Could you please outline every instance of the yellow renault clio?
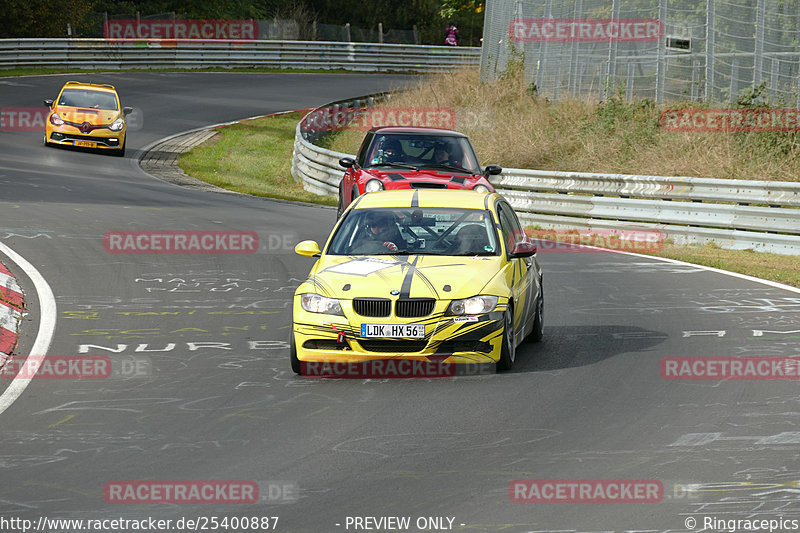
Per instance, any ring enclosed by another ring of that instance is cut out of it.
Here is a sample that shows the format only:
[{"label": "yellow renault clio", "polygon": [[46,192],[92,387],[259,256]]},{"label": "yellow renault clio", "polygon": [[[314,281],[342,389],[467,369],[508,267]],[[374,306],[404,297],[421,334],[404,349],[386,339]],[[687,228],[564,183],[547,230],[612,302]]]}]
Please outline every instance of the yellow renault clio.
[{"label": "yellow renault clio", "polygon": [[517,347],[527,335],[536,342],[543,336],[543,306],[542,275],[533,243],[527,238],[512,207],[497,193],[449,190],[417,189],[368,193],[357,198],[335,226],[322,251],[315,241],[301,241],[294,250],[300,255],[318,258],[306,280],[296,289],[293,306],[293,328],[290,345],[291,366],[296,373],[310,375],[309,368],[318,369],[320,363],[356,363],[377,359],[448,363],[454,365],[488,363],[499,370],[512,368]]},{"label": "yellow renault clio", "polygon": [[62,88],[56,100],[45,100],[44,105],[51,109],[47,116],[44,143],[48,146],[60,145],[109,150],[119,156],[124,156],[127,126],[125,116],[133,111],[130,107],[121,107],[119,98],[114,86],[106,84],[96,84],[73,81],[68,81]]}]

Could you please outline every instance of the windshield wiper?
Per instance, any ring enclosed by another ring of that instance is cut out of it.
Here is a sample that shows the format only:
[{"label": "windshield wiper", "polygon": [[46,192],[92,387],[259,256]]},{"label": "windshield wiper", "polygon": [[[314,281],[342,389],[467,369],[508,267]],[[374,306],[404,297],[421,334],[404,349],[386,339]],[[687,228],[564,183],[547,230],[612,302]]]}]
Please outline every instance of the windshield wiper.
[{"label": "windshield wiper", "polygon": [[453,254],[451,255],[458,256],[495,256],[497,252],[491,251],[492,252],[486,251],[481,251],[479,252],[471,251],[461,253],[457,254]]},{"label": "windshield wiper", "polygon": [[374,167],[385,166],[400,168],[405,168],[417,171],[418,167],[411,165],[402,163],[388,162],[384,163],[370,165],[370,168]]},{"label": "windshield wiper", "polygon": [[452,170],[456,171],[470,174],[474,174],[474,173],[464,168],[451,165],[447,164],[425,164],[419,168],[439,168],[448,170]]},{"label": "windshield wiper", "polygon": [[427,251],[422,251],[400,250],[389,254],[391,255],[397,255],[401,256],[412,255],[443,255],[439,252]]}]

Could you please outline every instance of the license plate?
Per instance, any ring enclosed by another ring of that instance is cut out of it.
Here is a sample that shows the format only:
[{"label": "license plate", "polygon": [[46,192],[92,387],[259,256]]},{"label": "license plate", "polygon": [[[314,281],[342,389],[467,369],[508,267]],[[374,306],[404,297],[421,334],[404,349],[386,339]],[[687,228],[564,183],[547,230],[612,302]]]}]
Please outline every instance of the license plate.
[{"label": "license plate", "polygon": [[95,148],[98,144],[94,142],[84,141],[75,141],[73,146],[80,147],[91,148]]},{"label": "license plate", "polygon": [[367,338],[424,338],[425,333],[423,324],[361,324],[361,336]]}]

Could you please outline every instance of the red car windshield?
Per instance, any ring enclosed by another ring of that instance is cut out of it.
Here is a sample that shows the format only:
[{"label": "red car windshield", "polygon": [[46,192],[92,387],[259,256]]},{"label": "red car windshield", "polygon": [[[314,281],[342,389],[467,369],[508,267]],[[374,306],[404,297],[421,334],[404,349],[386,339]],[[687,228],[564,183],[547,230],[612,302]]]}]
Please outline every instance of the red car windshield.
[{"label": "red car windshield", "polygon": [[474,150],[466,137],[447,135],[421,134],[383,134],[379,133],[374,136],[373,141],[368,148],[364,163],[364,167],[397,166],[407,166],[416,168],[435,169],[447,171],[458,171],[477,175],[481,172]]}]

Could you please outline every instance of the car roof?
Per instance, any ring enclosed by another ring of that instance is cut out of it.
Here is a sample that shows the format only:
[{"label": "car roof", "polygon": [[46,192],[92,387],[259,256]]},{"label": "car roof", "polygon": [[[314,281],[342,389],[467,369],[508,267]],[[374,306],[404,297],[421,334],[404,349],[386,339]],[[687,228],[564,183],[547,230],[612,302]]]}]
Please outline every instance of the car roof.
[{"label": "car roof", "polygon": [[411,189],[398,189],[365,194],[360,197],[353,209],[390,208],[394,207],[405,208],[418,206],[423,208],[440,207],[450,207],[482,210],[493,203],[493,199],[488,197],[501,197],[496,193],[484,193],[468,190]]},{"label": "car roof", "polygon": [[466,134],[452,130],[428,127],[389,126],[376,126],[368,130],[371,132],[389,134],[409,134],[418,133],[423,134],[444,136],[461,137],[467,138]]},{"label": "car roof", "polygon": [[116,92],[115,86],[108,84],[97,84],[86,82],[71,81],[67,81],[62,89],[65,88],[88,89],[95,90],[99,90],[111,92]]}]

